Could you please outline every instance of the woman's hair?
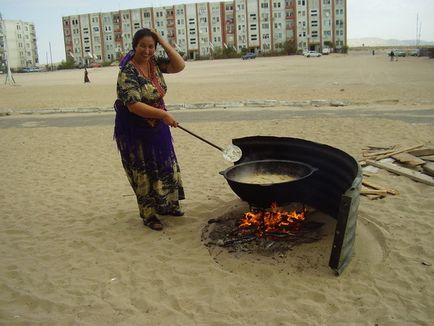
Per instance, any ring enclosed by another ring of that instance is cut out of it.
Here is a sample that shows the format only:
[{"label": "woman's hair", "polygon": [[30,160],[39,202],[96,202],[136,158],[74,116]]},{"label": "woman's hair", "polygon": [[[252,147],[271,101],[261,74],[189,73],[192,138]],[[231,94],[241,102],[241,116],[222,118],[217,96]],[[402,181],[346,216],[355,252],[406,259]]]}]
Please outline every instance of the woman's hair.
[{"label": "woman's hair", "polygon": [[146,28],[141,28],[143,29],[139,29],[134,35],[132,43],[133,49],[134,51],[138,45],[139,41],[144,37],[145,37],[149,36],[153,38],[155,44],[155,48],[156,47],[158,43],[158,39],[157,37],[150,29]]}]

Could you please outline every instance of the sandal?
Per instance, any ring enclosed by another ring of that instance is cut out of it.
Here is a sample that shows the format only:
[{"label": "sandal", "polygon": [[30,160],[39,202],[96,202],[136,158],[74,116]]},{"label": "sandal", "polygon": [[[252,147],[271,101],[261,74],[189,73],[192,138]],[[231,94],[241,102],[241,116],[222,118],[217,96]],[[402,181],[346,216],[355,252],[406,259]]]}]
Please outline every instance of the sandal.
[{"label": "sandal", "polygon": [[144,225],[155,231],[159,231],[163,230],[163,225],[159,219],[154,215],[146,219],[143,219],[143,221]]},{"label": "sandal", "polygon": [[179,209],[174,209],[172,210],[166,210],[158,211],[159,216],[160,215],[164,215],[179,216],[183,216],[184,214],[184,212]]}]

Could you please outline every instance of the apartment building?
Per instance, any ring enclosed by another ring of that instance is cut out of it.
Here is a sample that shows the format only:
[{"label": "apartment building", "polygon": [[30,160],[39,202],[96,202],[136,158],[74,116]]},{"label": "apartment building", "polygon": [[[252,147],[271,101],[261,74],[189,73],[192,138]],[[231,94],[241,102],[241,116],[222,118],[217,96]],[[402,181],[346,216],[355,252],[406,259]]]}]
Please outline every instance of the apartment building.
[{"label": "apartment building", "polygon": [[135,32],[142,27],[154,28],[180,52],[190,59],[212,57],[214,50],[232,48],[237,52],[248,51],[264,53],[281,50],[286,42],[290,42],[299,50],[320,50],[327,46],[339,51],[347,45],[346,0],[232,0],[234,1],[206,2],[159,7],[140,8],[101,13],[94,13],[62,17],[65,48],[66,55],[71,57],[78,63],[110,61],[118,60],[132,48],[132,39]]},{"label": "apartment building", "polygon": [[36,31],[33,23],[29,22],[24,22],[20,20],[1,20],[0,37],[1,38],[0,45],[0,53],[2,62],[7,61],[10,69],[19,70],[25,67],[32,67],[39,63],[36,38]]}]

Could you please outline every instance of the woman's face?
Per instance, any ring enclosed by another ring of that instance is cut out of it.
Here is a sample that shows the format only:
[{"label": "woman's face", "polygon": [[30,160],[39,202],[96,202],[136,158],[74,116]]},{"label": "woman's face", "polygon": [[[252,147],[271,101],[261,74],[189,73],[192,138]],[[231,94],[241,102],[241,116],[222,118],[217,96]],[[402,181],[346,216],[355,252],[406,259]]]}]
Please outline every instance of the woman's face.
[{"label": "woman's face", "polygon": [[155,43],[154,39],[150,36],[144,36],[144,37],[140,39],[135,50],[135,55],[139,56],[142,59],[149,60],[154,54],[156,50]]}]

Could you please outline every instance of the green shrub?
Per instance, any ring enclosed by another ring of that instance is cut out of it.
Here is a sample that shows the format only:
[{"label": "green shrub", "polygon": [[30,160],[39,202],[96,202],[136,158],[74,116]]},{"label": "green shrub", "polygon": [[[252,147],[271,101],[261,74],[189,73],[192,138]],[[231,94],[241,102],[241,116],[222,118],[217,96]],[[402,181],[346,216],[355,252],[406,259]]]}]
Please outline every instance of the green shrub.
[{"label": "green shrub", "polygon": [[58,65],[57,69],[61,70],[62,69],[74,69],[75,67],[75,62],[73,58],[68,56],[66,60],[67,61],[63,61],[63,59],[59,65]]}]

